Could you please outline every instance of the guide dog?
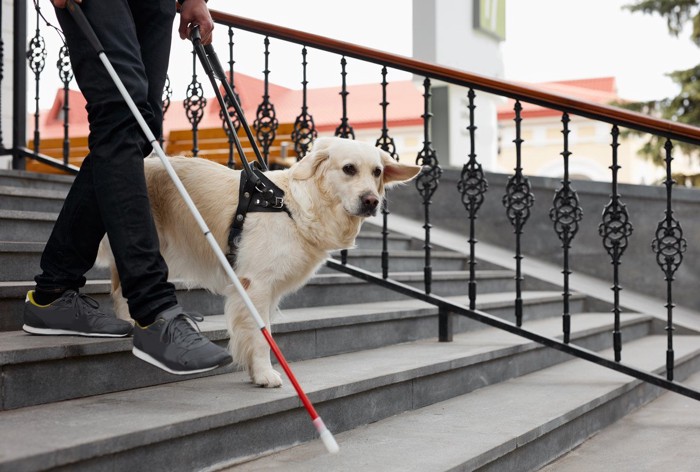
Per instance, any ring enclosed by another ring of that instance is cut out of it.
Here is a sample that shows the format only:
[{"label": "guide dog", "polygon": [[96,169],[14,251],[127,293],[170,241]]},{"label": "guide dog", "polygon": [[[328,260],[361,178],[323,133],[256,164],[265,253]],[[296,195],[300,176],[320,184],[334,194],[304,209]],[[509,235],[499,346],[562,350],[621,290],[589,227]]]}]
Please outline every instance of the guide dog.
[{"label": "guide dog", "polygon": [[[388,153],[369,144],[341,138],[319,138],[305,157],[288,169],[266,172],[266,176],[285,193],[285,203],[290,213],[249,213],[245,221],[234,269],[267,326],[282,297],[301,288],[332,251],[352,247],[365,217],[375,215],[388,187],[411,180],[420,172],[420,166],[395,162]],[[225,311],[230,337],[229,348],[236,362],[247,369],[253,383],[265,387],[279,387],[282,383],[280,374],[272,368],[269,347],[213,252],[159,159],[148,158],[144,161],[150,201],[159,237],[161,252],[168,265],[170,276],[226,297]],[[239,197],[238,190],[241,172],[204,159],[170,156],[170,161],[222,250],[227,252],[229,232]],[[130,319],[126,301],[122,296],[119,278],[106,237],[101,250],[103,262],[108,261],[112,275],[112,295],[116,313],[120,318]]]}]

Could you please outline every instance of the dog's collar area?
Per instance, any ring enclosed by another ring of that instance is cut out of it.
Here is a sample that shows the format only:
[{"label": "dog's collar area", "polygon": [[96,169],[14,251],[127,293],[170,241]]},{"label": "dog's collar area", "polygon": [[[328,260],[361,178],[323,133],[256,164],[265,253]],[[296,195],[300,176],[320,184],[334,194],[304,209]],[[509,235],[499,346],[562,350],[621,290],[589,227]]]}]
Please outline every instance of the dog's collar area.
[{"label": "dog's collar area", "polygon": [[229,233],[227,259],[233,268],[240,244],[243,227],[247,214],[251,212],[285,212],[292,219],[291,213],[284,202],[284,191],[277,186],[258,169],[251,170],[258,179],[251,180],[246,172],[241,172],[241,178],[239,188],[239,197],[238,204]]}]

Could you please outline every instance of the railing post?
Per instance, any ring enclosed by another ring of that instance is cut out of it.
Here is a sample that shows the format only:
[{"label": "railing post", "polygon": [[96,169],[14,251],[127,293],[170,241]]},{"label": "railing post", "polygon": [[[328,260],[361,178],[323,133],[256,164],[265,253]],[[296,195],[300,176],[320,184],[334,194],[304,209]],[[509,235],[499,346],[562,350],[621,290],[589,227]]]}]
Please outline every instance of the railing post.
[{"label": "railing post", "polygon": [[470,137],[470,150],[468,162],[464,165],[458,185],[458,189],[462,196],[462,202],[468,212],[470,224],[469,243],[470,252],[469,257],[469,281],[468,285],[469,297],[469,308],[473,310],[476,306],[476,281],[475,268],[477,264],[475,257],[475,246],[477,242],[475,235],[475,228],[478,211],[484,200],[484,195],[488,188],[488,183],[484,176],[481,164],[476,161],[475,142],[475,132],[477,128],[474,123],[475,119],[475,92],[470,88],[468,95],[470,115],[468,129]]},{"label": "railing post", "polygon": [[269,166],[269,160],[270,148],[274,141],[279,124],[274,106],[270,100],[269,91],[269,76],[270,72],[269,65],[269,46],[270,44],[269,37],[266,36],[264,42],[264,54],[265,58],[264,62],[265,66],[264,71],[264,89],[263,100],[258,106],[253,127],[256,131],[256,136],[261,146],[265,164]]},{"label": "railing post", "polygon": [[432,116],[431,109],[431,83],[430,79],[426,77],[424,81],[424,112],[422,116],[424,127],[424,145],[416,160],[416,164],[422,165],[422,169],[416,180],[416,186],[423,199],[424,211],[424,218],[425,240],[424,247],[425,255],[424,278],[425,294],[431,293],[432,285],[431,249],[430,240],[430,211],[431,199],[439,184],[439,180],[442,174],[442,170],[438,163],[437,154],[432,145],[430,127],[430,120]]},{"label": "railing post", "polygon": [[569,250],[571,246],[571,242],[577,233],[583,215],[576,191],[572,189],[569,174],[569,158],[571,154],[568,143],[569,130],[568,125],[570,121],[568,113],[564,113],[562,117],[563,152],[561,154],[563,158],[564,169],[562,185],[556,192],[549,215],[554,224],[554,228],[562,244],[563,254],[563,310],[562,317],[564,340],[565,344],[570,342],[570,300],[569,277],[571,273],[569,265]]},{"label": "railing post", "polygon": [[629,237],[632,233],[632,228],[626,207],[621,201],[618,191],[618,172],[620,168],[618,164],[619,130],[615,124],[611,130],[612,140],[612,164],[610,168],[612,172],[612,186],[611,199],[604,209],[602,222],[599,226],[599,233],[603,240],[604,247],[610,256],[613,267],[613,284],[614,302],[612,311],[614,315],[613,345],[616,362],[620,362],[622,344],[620,328],[620,297],[619,270],[620,260],[628,244]]},{"label": "railing post", "polygon": [[[5,54],[4,41],[0,33],[0,90],[2,90],[2,85],[4,81],[4,68]],[[3,129],[1,121],[2,119],[2,93],[0,93],[0,150],[5,150],[4,141]],[[3,10],[2,2],[0,5],[0,27],[2,26]]]},{"label": "railing post", "polygon": [[302,51],[302,102],[301,113],[296,117],[291,138],[294,144],[295,153],[297,154],[297,161],[305,156],[309,148],[318,135],[312,115],[308,113],[307,98],[307,89],[308,85],[307,76],[307,49],[303,46]]},{"label": "railing post", "polygon": [[438,312],[439,324],[439,342],[453,342],[453,317],[451,313],[445,307],[440,307]]},{"label": "railing post", "polygon": [[[387,69],[384,65],[381,72],[382,76],[382,102],[379,103],[382,108],[382,129],[380,138],[376,141],[375,146],[379,147],[390,155],[394,159],[398,161],[399,157],[396,151],[394,139],[388,135],[387,110],[389,103],[387,100],[387,87],[388,83],[386,79],[387,73]],[[388,237],[388,216],[390,213],[388,206],[388,201],[386,193],[381,205],[382,221],[382,247],[381,258],[382,276],[384,279],[388,278],[389,268]]]},{"label": "railing post", "polygon": [[[341,123],[336,129],[334,135],[337,137],[348,139],[355,139],[355,135],[353,127],[349,124],[347,105],[347,97],[348,95],[346,78],[347,74],[346,69],[347,62],[344,56],[341,59],[341,93],[340,91],[342,106],[342,112]],[[346,248],[341,251],[341,261],[343,264],[347,264],[347,260],[348,252]]]},{"label": "railing post", "polygon": [[27,111],[26,104],[27,82],[26,66],[23,60],[26,56],[26,49],[27,29],[26,0],[15,0],[13,10],[13,53],[12,57],[13,65],[13,112],[12,116],[13,126],[12,148],[13,152],[13,169],[22,170],[27,166],[20,149],[26,146],[26,119]]},{"label": "railing post", "polygon": [[[165,121],[165,117],[168,110],[171,104],[172,92],[172,88],[170,82],[169,76],[170,75],[166,74],[166,79],[164,85],[162,96],[162,109],[163,121]],[[165,131],[163,127],[159,140],[161,147],[164,147],[164,137]]]},{"label": "railing post", "polygon": [[192,127],[192,132],[193,146],[192,150],[193,156],[197,156],[199,151],[198,146],[198,125],[202,118],[204,113],[204,109],[207,103],[207,99],[205,98],[202,86],[197,77],[197,57],[194,48],[192,52],[193,60],[193,69],[192,80],[187,89],[186,98],[183,104],[185,108],[187,117]]},{"label": "railing post", "polygon": [[534,198],[529,180],[523,175],[522,166],[521,146],[524,141],[521,137],[521,116],[522,106],[520,101],[516,101],[514,106],[515,116],[515,128],[516,136],[514,140],[516,151],[516,163],[515,174],[508,179],[505,194],[502,201],[507,210],[507,214],[516,236],[516,253],[515,257],[516,263],[516,273],[515,277],[516,287],[515,311],[516,325],[521,327],[523,314],[521,260],[522,262],[521,243],[522,230],[530,215],[530,209],[534,203]]},{"label": "railing post", "polygon": [[70,146],[69,129],[70,131],[69,114],[70,109],[69,102],[69,84],[73,77],[68,47],[65,45],[61,47],[59,54],[59,58],[57,62],[57,66],[59,73],[59,77],[63,84],[64,97],[63,110],[64,129],[63,152],[63,162],[66,166],[69,164],[70,152]]},{"label": "railing post", "polygon": [[652,243],[652,248],[656,254],[656,261],[663,271],[667,285],[667,301],[665,306],[667,310],[667,324],[665,328],[667,332],[666,372],[668,381],[672,381],[674,377],[673,322],[673,308],[672,285],[675,273],[683,261],[683,254],[686,250],[687,246],[680,223],[673,215],[672,202],[672,188],[675,183],[671,172],[672,152],[673,146],[669,138],[664,145],[665,153],[666,175],[665,185],[666,189],[666,203],[665,218],[658,224],[654,239]]}]

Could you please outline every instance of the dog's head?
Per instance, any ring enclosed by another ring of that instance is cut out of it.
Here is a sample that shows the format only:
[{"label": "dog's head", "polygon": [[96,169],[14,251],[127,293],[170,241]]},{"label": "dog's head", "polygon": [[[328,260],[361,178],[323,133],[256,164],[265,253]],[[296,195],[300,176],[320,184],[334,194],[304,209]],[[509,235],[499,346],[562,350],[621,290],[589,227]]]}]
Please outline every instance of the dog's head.
[{"label": "dog's head", "polygon": [[299,180],[315,179],[320,192],[330,200],[338,200],[349,215],[360,217],[374,216],[383,197],[385,188],[411,180],[420,172],[420,166],[400,163],[393,160],[389,154],[382,150],[369,144],[353,140],[337,138],[320,138],[315,141],[309,154],[291,168],[292,179]]}]

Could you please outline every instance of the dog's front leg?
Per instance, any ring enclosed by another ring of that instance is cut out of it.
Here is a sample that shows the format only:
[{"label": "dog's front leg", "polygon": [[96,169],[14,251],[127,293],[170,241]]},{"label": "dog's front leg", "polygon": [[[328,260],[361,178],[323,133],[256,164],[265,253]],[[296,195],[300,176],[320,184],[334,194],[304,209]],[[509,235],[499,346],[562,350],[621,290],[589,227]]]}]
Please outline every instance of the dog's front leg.
[{"label": "dog's front leg", "polygon": [[[240,365],[246,367],[253,383],[265,387],[280,387],[282,383],[281,375],[272,368],[270,357],[270,348],[241,298],[235,291],[227,297],[225,312],[229,327],[230,339],[230,351],[236,362]],[[253,282],[246,280],[246,289],[252,301],[269,330],[269,324],[271,304],[269,287],[255,287]],[[231,286],[229,290],[235,290]]]}]

